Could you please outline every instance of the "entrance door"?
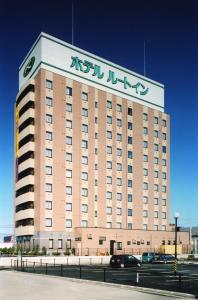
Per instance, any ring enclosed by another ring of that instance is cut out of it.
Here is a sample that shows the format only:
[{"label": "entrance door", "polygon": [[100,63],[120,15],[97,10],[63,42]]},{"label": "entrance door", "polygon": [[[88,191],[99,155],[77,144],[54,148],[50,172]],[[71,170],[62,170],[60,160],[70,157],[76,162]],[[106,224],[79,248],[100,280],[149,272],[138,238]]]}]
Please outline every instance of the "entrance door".
[{"label": "entrance door", "polygon": [[115,240],[110,240],[110,255],[114,255],[114,246]]}]

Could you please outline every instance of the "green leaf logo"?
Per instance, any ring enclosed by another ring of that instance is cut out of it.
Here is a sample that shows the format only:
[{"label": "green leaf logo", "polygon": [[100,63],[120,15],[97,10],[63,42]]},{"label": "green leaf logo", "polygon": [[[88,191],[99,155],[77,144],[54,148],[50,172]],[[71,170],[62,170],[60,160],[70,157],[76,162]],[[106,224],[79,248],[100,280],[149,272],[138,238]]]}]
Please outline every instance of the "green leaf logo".
[{"label": "green leaf logo", "polygon": [[25,67],[23,74],[24,77],[26,77],[29,73],[31,70],[33,66],[35,61],[35,57],[33,56],[28,62],[26,66]]}]

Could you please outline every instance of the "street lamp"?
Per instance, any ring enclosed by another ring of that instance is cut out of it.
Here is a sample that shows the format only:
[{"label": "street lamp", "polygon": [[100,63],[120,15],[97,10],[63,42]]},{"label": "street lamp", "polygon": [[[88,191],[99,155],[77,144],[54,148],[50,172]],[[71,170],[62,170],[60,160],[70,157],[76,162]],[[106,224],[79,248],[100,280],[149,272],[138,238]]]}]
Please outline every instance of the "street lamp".
[{"label": "street lamp", "polygon": [[177,270],[177,233],[178,229],[177,222],[179,217],[179,213],[177,211],[174,216],[175,220],[175,253],[174,268],[174,272],[176,276]]}]

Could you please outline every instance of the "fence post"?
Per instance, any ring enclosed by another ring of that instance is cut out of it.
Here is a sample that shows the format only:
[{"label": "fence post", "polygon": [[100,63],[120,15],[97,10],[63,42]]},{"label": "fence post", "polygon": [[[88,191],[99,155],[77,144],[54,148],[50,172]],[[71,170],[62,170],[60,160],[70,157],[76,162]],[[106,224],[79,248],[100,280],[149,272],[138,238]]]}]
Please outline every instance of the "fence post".
[{"label": "fence post", "polygon": [[46,263],[45,275],[46,273],[47,275],[47,268],[48,264]]},{"label": "fence post", "polygon": [[106,268],[104,268],[104,276],[103,277],[105,283],[106,281]]},{"label": "fence post", "polygon": [[136,278],[136,284],[139,284],[139,273],[137,271]]},{"label": "fence post", "polygon": [[79,272],[79,277],[81,280],[82,274],[82,268],[80,264],[80,266],[79,269],[80,267]]},{"label": "fence post", "polygon": [[63,276],[63,265],[61,263],[61,274],[59,275]]}]

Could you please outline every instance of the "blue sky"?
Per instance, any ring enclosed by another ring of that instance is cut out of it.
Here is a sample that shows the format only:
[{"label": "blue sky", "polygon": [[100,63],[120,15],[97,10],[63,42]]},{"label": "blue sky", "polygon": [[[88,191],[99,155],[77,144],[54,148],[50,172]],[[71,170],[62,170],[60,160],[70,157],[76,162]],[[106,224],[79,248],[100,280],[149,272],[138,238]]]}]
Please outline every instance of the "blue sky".
[{"label": "blue sky", "polygon": [[[176,210],[180,212],[180,224],[185,226],[189,225],[194,226],[198,225],[198,171],[198,161],[197,157],[198,141],[197,126],[198,112],[198,94],[197,90],[198,76],[198,2],[194,0],[179,1],[161,0],[138,0],[108,1],[74,0],[74,45],[128,68],[135,72],[143,74],[143,49],[144,39],[146,43],[146,69],[148,77],[165,84],[165,111],[171,115],[171,217]],[[15,1],[9,1],[1,0],[0,21],[1,44],[0,53],[0,98],[1,102],[0,121],[1,126],[0,137],[1,142],[0,151],[0,230],[1,234],[9,232],[13,225],[13,164],[14,148],[13,141],[14,133],[13,129],[14,103],[18,88],[18,67],[41,31],[55,36],[67,42],[71,43],[71,1],[46,1]]]}]

